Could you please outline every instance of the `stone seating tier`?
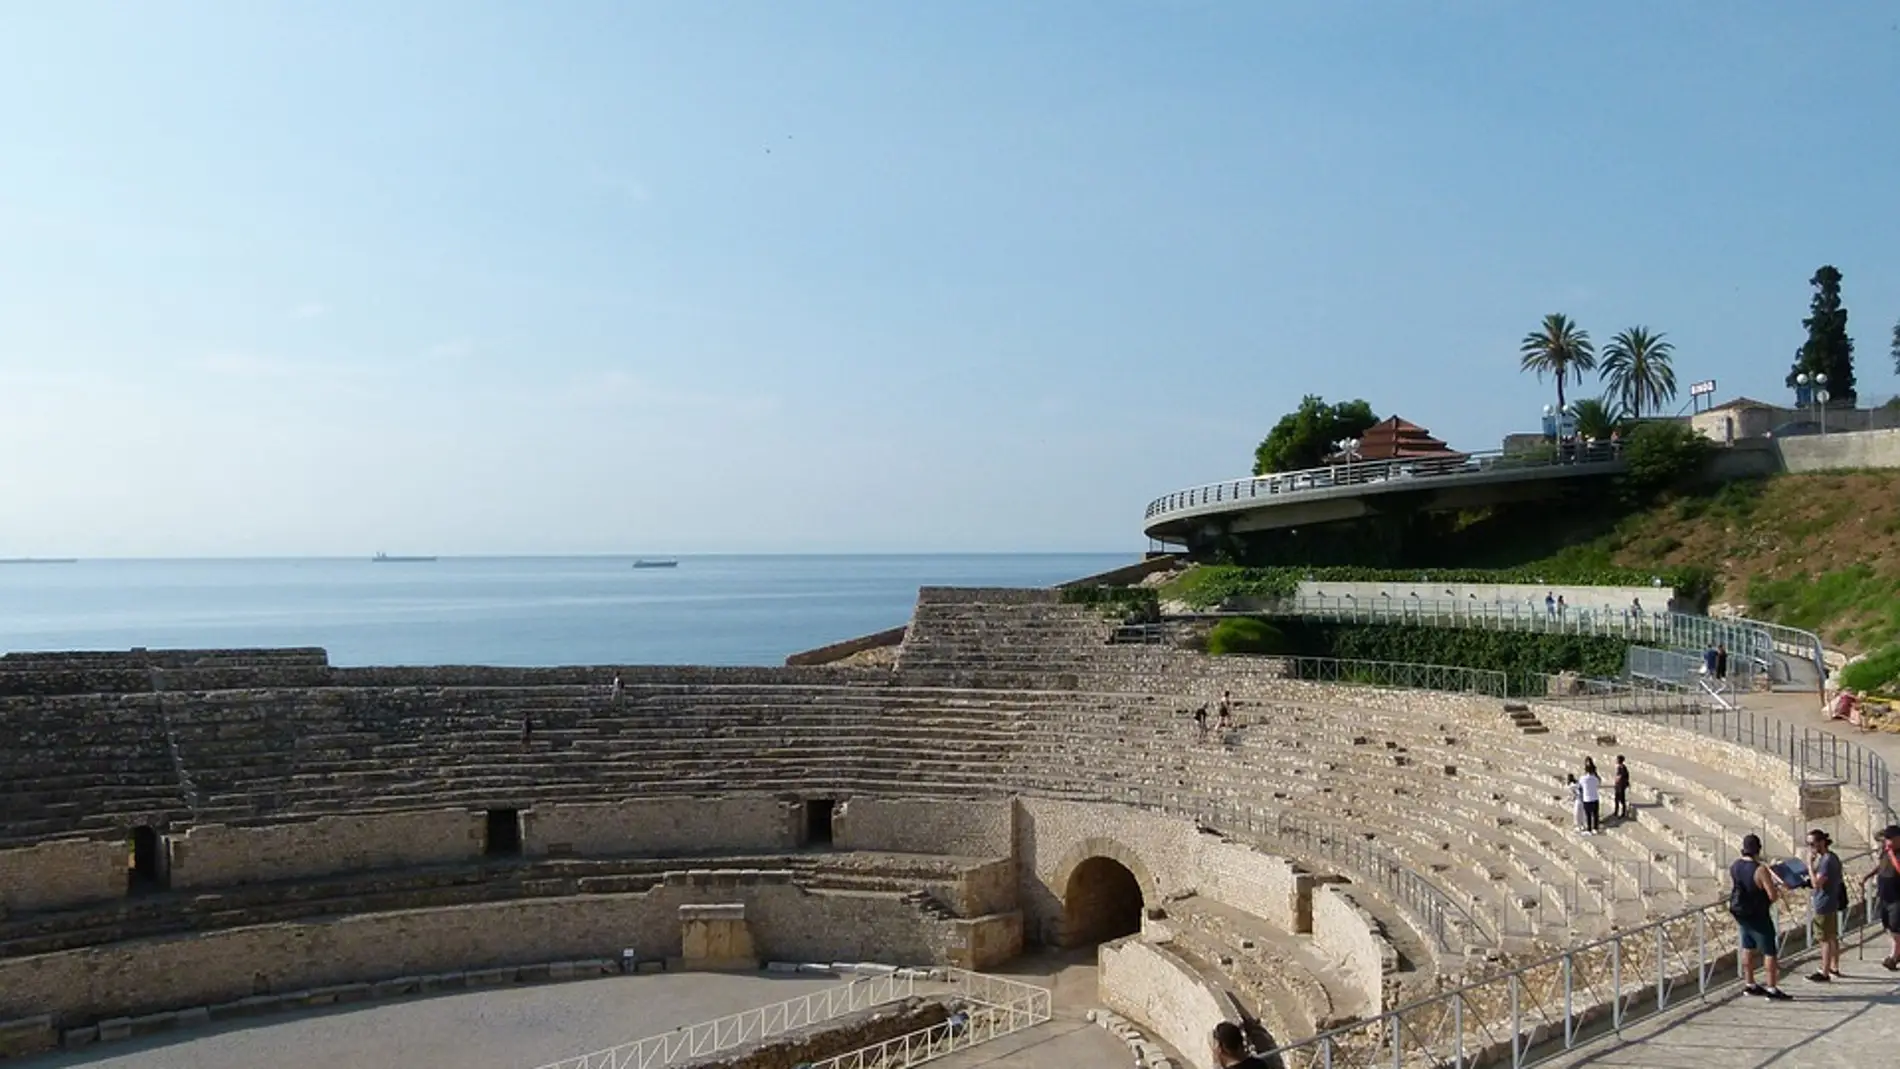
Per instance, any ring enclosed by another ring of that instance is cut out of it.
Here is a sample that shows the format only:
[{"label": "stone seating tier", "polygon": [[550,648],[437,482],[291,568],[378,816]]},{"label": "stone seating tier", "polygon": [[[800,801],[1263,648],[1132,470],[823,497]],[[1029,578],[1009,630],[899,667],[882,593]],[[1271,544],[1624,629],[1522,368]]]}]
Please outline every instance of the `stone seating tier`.
[{"label": "stone seating tier", "polygon": [[187,815],[185,794],[167,745],[165,726],[156,704],[148,699],[92,696],[81,698],[0,698],[0,728],[7,740],[0,748],[0,845],[32,842],[54,837],[124,834],[136,824],[161,825]]}]

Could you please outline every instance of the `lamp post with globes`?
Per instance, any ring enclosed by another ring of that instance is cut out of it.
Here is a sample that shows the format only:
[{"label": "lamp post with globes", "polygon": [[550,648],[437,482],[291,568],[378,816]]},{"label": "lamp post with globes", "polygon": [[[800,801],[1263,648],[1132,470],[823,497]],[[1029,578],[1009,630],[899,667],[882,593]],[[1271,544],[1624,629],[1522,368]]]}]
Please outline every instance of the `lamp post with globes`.
[{"label": "lamp post with globes", "polygon": [[[1825,373],[1818,372],[1812,375],[1803,372],[1796,375],[1796,384],[1807,392],[1809,401],[1815,412],[1821,433],[1825,436],[1825,405],[1830,399],[1830,393],[1826,390],[1827,378]],[[1806,390],[1811,384],[1812,390]]]}]

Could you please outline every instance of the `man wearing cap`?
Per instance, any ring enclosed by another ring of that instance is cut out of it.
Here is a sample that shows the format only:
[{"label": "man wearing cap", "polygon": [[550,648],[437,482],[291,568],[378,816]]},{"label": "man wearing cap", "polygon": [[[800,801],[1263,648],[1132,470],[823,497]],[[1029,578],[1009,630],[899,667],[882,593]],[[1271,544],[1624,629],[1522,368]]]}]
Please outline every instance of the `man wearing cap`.
[{"label": "man wearing cap", "polygon": [[1883,967],[1891,971],[1900,970],[1900,823],[1884,829],[1876,855],[1876,867],[1863,878],[1863,885],[1871,881],[1876,883],[1876,913],[1885,931],[1889,933],[1892,945],[1889,954],[1882,962]]},{"label": "man wearing cap", "polygon": [[[1779,988],[1778,939],[1771,908],[1781,895],[1781,886],[1768,867],[1758,861],[1763,846],[1758,835],[1745,835],[1741,845],[1741,857],[1731,864],[1732,888],[1729,909],[1737,921],[1740,933],[1740,964],[1745,983],[1744,994],[1778,1000],[1793,999]],[[1756,982],[1757,957],[1765,959],[1767,983],[1765,987]]]},{"label": "man wearing cap", "polygon": [[1831,837],[1822,829],[1812,829],[1808,836],[1810,855],[1808,859],[1809,884],[1812,889],[1812,904],[1815,937],[1821,948],[1821,959],[1819,969],[1808,977],[1811,982],[1825,983],[1843,975],[1840,970],[1839,924],[1841,916],[1847,909],[1847,893],[1841,860],[1831,849]]}]

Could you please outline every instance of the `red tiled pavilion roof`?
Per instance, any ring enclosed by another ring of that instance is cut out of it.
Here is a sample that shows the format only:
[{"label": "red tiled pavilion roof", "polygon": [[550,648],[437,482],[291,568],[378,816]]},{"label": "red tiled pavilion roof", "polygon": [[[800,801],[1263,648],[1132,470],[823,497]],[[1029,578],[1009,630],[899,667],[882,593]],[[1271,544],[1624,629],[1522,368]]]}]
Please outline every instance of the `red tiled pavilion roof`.
[{"label": "red tiled pavilion roof", "polygon": [[1434,437],[1424,428],[1394,416],[1371,426],[1358,440],[1355,452],[1357,460],[1381,460],[1431,458],[1458,458],[1466,455],[1448,447],[1446,443]]}]

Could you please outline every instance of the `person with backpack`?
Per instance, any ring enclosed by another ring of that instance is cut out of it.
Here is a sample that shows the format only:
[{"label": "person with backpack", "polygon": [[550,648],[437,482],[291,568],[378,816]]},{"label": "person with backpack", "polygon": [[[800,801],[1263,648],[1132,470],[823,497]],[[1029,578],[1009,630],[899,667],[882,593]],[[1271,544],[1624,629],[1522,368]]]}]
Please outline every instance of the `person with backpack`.
[{"label": "person with backpack", "polygon": [[[1783,1002],[1794,998],[1779,989],[1778,938],[1771,907],[1781,898],[1781,885],[1768,866],[1759,861],[1763,842],[1752,832],[1743,837],[1740,858],[1731,864],[1730,873],[1732,885],[1728,912],[1736,919],[1740,933],[1740,966],[1745,983],[1744,994]],[[1765,959],[1767,985],[1763,986],[1756,982],[1757,959]]]},{"label": "person with backpack", "polygon": [[1900,823],[1884,828],[1877,851],[1875,868],[1864,877],[1862,883],[1874,882],[1876,891],[1874,906],[1875,915],[1891,939],[1890,953],[1882,962],[1882,966],[1889,971],[1900,970]]}]

